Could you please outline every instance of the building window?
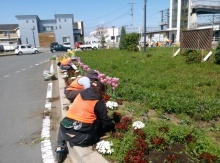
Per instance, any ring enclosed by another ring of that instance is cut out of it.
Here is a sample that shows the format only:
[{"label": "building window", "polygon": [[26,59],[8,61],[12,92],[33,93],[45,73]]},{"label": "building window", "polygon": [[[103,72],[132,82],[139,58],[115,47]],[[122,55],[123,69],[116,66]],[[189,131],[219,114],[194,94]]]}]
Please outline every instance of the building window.
[{"label": "building window", "polygon": [[36,21],[32,20],[33,23]]},{"label": "building window", "polygon": [[8,32],[4,32],[4,36],[7,36],[8,34]]},{"label": "building window", "polygon": [[63,37],[63,43],[70,43],[70,37]]},{"label": "building window", "polygon": [[59,22],[61,22],[61,19],[59,19]]},{"label": "building window", "polygon": [[61,25],[59,25],[60,30],[61,29]]},{"label": "building window", "polygon": [[43,28],[44,32],[53,32],[54,31],[53,26],[44,26]]},{"label": "building window", "polygon": [[26,23],[28,23],[28,20],[26,20]]},{"label": "building window", "polygon": [[66,22],[66,19],[63,20]]}]

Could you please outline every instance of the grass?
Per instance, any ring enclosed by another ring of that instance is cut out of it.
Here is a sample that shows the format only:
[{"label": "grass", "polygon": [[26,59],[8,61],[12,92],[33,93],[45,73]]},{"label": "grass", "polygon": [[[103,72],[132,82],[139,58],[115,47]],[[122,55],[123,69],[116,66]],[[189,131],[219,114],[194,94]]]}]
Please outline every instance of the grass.
[{"label": "grass", "polygon": [[220,94],[219,76],[220,72],[219,66],[213,63],[214,54],[207,62],[187,64],[185,56],[179,55],[173,58],[172,55],[178,49],[160,47],[162,48],[155,48],[147,49],[147,53],[120,51],[116,49],[107,50],[87,51],[80,53],[79,51],[76,55],[80,57],[82,62],[90,66],[90,68],[95,69],[109,76],[120,78],[120,84],[116,91],[118,98],[122,98],[127,101],[133,101],[141,103],[151,109],[161,109],[168,113],[174,113],[178,114],[183,113],[188,115],[198,120],[210,120],[218,118],[220,114],[220,100],[219,102]]},{"label": "grass", "polygon": [[[186,63],[187,57],[179,54],[175,57],[172,57],[177,48],[163,47],[159,48],[148,48],[146,53],[140,52],[133,52],[121,51],[117,49],[101,50],[78,52],[75,54],[80,57],[81,61],[92,69],[98,70],[108,76],[119,78],[119,85],[115,91],[116,97],[124,101],[122,106],[118,110],[125,115],[131,116],[133,120],[141,120],[147,124],[145,131],[148,135],[147,142],[151,136],[160,134],[158,128],[164,126],[168,126],[170,130],[168,135],[162,135],[171,146],[175,142],[179,142],[184,143],[184,135],[191,134],[196,137],[196,143],[189,144],[185,144],[184,149],[178,152],[186,154],[183,156],[191,160],[192,155],[196,159],[204,151],[209,152],[214,155],[217,155],[220,161],[219,135],[220,129],[219,125],[220,107],[220,89],[219,78],[220,72],[219,65],[214,64],[214,54],[210,57],[208,61],[200,63]],[[119,162],[123,162],[126,151],[132,147],[131,143],[134,137],[129,130],[123,140],[112,140],[115,147],[115,151],[112,156],[107,156],[107,159]],[[160,152],[156,155],[159,157]],[[152,157],[155,157],[155,152]],[[153,109],[154,114],[151,113]],[[206,55],[208,52],[204,52]]]}]

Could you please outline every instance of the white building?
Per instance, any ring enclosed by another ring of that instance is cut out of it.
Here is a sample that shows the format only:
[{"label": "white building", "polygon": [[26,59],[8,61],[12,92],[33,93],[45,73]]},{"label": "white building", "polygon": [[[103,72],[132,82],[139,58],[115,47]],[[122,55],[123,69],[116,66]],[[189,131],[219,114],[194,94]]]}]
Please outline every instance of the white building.
[{"label": "white building", "polygon": [[[170,39],[174,42],[179,42],[180,40],[180,32],[181,30],[194,29],[209,28],[213,28],[215,32],[216,31],[219,30],[219,22],[216,22],[217,19],[220,19],[220,17],[217,17],[213,14],[220,14],[220,0],[170,0],[170,7],[169,28],[167,29],[169,32],[169,39]],[[209,18],[208,18],[206,23],[202,25],[200,23],[200,18],[205,15],[206,16],[210,15],[214,18],[212,22]]]},{"label": "white building", "polygon": [[84,37],[84,41],[87,42],[100,42],[102,38],[103,35],[104,37],[106,42],[109,43],[114,42],[118,42],[118,36],[120,35],[119,32],[120,29],[116,27],[106,28],[102,27],[104,28],[99,28],[96,30],[90,33],[90,36],[86,37]]}]

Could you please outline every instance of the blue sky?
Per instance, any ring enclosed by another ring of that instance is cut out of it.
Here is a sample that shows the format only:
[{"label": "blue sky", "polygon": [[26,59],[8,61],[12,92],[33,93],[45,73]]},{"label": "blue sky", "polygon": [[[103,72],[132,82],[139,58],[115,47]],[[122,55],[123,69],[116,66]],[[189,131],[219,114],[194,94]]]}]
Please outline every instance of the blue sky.
[{"label": "blue sky", "polygon": [[[128,26],[128,29],[133,24],[134,27],[143,27],[143,10],[144,0],[52,0],[0,0],[0,24],[15,24],[18,22],[14,15],[38,15],[40,19],[54,19],[54,14],[74,14],[74,21],[83,21],[84,23],[85,33],[88,34],[92,31],[98,27],[102,26],[107,28],[113,26],[117,27]],[[161,10],[168,9],[169,7],[170,0],[147,0],[147,27],[158,27],[160,23],[161,17]],[[132,3],[133,5],[133,20],[132,18],[131,13]]]}]

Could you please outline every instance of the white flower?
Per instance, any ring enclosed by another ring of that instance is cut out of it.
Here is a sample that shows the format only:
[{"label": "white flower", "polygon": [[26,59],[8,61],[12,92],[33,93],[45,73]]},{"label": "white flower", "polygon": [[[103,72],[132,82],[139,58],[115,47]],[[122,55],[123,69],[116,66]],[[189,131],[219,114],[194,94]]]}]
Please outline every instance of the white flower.
[{"label": "white flower", "polygon": [[134,129],[141,129],[145,127],[145,124],[143,122],[139,121],[135,121],[135,123],[134,121],[132,125]]},{"label": "white flower", "polygon": [[99,142],[96,144],[96,149],[97,149],[99,153],[104,154],[113,154],[111,153],[115,150],[111,149],[112,145],[113,147],[113,143],[108,141],[103,140]]},{"label": "white flower", "polygon": [[62,78],[67,78],[69,76],[66,74],[62,76],[64,77]]},{"label": "white flower", "polygon": [[118,107],[118,103],[113,101],[109,101],[107,102],[106,103],[106,107],[113,110],[113,109],[117,109]]}]

